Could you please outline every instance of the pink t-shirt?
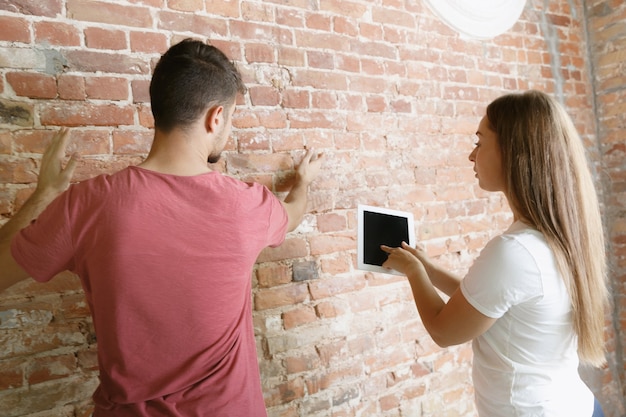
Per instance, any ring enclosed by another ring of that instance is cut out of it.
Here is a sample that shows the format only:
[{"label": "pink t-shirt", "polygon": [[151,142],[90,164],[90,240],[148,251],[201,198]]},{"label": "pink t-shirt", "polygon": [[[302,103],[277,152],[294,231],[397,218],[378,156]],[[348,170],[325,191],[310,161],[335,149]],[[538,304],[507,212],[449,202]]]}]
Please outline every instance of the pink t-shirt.
[{"label": "pink t-shirt", "polygon": [[103,175],[73,186],[49,206],[37,220],[18,234],[12,244],[12,253],[17,262],[38,281],[46,281],[63,270],[71,270],[80,276],[93,317],[96,332],[101,383],[94,396],[96,417],[150,416],[266,417],[261,388],[251,314],[251,268],[263,247],[279,245],[285,238],[288,216],[279,200],[265,186],[248,184],[214,172],[192,177],[165,175],[132,166],[110,176]]}]

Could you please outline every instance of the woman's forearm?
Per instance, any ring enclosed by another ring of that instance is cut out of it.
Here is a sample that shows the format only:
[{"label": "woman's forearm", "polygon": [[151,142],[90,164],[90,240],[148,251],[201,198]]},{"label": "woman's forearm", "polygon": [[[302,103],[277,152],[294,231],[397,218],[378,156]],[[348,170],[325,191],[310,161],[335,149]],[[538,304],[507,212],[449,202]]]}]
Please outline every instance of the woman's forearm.
[{"label": "woman's forearm", "polygon": [[427,274],[434,286],[450,297],[458,288],[461,281],[461,277],[455,275],[428,259],[421,259]]}]

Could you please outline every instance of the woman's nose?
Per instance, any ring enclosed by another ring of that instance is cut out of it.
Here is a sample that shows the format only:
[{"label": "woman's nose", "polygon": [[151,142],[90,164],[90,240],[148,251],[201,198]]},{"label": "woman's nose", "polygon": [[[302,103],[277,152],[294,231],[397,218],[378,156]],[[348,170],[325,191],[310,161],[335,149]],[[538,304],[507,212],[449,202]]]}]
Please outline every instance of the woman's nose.
[{"label": "woman's nose", "polygon": [[475,155],[477,148],[474,148],[470,154],[469,155],[468,159],[472,162],[474,162],[475,158]]}]

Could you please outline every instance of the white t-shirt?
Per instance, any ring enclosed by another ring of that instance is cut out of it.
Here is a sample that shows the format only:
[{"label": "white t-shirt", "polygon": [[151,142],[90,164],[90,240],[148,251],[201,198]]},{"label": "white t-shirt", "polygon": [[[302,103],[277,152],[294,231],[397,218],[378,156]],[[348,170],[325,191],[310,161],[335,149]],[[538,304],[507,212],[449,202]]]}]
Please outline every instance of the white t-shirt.
[{"label": "white t-shirt", "polygon": [[540,232],[520,222],[516,222],[503,234],[495,238],[487,244],[461,284],[461,290],[468,302],[484,315],[498,319],[489,330],[473,341],[474,356],[473,375],[477,407],[480,417],[592,417],[594,396],[578,375],[577,337],[573,327],[571,305],[567,290],[557,268],[555,258],[544,237]]}]

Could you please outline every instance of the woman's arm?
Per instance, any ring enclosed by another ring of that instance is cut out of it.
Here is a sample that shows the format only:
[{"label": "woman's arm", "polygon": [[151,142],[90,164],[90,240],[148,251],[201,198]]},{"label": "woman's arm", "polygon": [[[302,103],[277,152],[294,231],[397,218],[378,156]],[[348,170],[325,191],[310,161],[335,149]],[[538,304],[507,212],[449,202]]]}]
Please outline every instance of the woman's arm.
[{"label": "woman's arm", "polygon": [[[423,323],[426,329],[437,344],[442,347],[459,344],[472,340],[479,336],[491,327],[496,320],[484,315],[474,308],[465,298],[459,288],[460,281],[452,275],[439,268],[429,265],[432,270],[434,276],[430,277],[427,268],[415,254],[415,249],[411,248],[404,242],[401,248],[381,247],[389,256],[383,267],[394,269],[405,274],[410,283],[415,303]],[[434,287],[434,281],[442,286],[441,291],[452,290],[451,297],[446,304]]]},{"label": "woman's arm", "polygon": [[424,249],[420,247],[412,248],[407,245],[402,247],[409,252],[419,260],[424,266],[426,273],[434,286],[450,297],[454,294],[459,287],[462,278],[451,273],[434,262],[428,257]]}]

